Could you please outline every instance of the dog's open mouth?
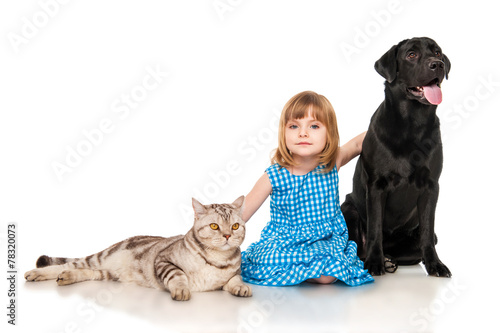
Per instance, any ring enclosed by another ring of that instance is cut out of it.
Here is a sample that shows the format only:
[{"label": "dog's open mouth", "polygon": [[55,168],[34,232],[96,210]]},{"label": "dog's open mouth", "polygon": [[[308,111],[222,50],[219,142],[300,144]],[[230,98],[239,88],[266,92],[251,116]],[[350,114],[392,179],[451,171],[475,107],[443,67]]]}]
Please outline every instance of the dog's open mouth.
[{"label": "dog's open mouth", "polygon": [[411,94],[418,98],[425,98],[430,104],[437,105],[442,102],[442,94],[440,86],[438,79],[434,79],[427,85],[423,86],[409,87],[408,90]]}]

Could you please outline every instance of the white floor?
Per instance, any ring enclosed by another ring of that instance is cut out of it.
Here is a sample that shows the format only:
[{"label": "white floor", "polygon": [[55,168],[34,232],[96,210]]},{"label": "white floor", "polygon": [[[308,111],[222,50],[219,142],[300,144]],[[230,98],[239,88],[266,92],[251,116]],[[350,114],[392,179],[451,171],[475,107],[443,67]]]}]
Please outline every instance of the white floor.
[{"label": "white floor", "polygon": [[378,277],[374,283],[354,288],[341,283],[330,285],[303,284],[291,287],[272,287],[253,286],[253,298],[238,298],[221,291],[194,294],[189,302],[174,302],[166,292],[113,282],[87,282],[59,288],[54,281],[34,283],[19,282],[21,297],[17,328],[19,332],[82,332],[102,332],[120,328],[135,329],[146,332],[359,332],[432,332],[475,331],[491,326],[494,316],[492,308],[483,306],[483,302],[494,295],[488,295],[488,288],[482,289],[480,283],[476,286],[470,283],[468,275],[456,270],[452,279],[428,277],[420,265],[400,267],[396,273]]}]

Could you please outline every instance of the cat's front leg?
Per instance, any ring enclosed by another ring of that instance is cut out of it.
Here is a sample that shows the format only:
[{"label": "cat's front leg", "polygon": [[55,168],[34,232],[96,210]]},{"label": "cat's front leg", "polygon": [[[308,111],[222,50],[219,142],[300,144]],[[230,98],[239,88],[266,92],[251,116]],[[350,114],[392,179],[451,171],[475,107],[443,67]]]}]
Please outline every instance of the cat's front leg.
[{"label": "cat's front leg", "polygon": [[251,287],[243,283],[241,276],[241,275],[238,274],[233,277],[223,286],[223,290],[230,292],[233,295],[243,297],[248,297],[252,296],[252,291]]},{"label": "cat's front leg", "polygon": [[168,281],[164,281],[166,288],[170,291],[172,299],[179,301],[186,301],[190,299],[191,295],[188,285],[188,281],[187,277],[184,272],[179,269],[178,268],[178,272],[171,277]]},{"label": "cat's front leg", "polygon": [[[168,288],[170,291],[172,299],[179,301],[186,301],[190,299],[191,295],[189,288],[187,287],[187,283],[185,283],[181,281],[171,281]],[[186,280],[187,282],[187,277]]]},{"label": "cat's front leg", "polygon": [[172,299],[180,301],[186,301],[190,299],[191,295],[189,288],[188,278],[184,272],[179,268],[173,264],[169,262],[161,262],[157,264],[156,270],[158,278],[162,281],[165,287],[171,294]]}]

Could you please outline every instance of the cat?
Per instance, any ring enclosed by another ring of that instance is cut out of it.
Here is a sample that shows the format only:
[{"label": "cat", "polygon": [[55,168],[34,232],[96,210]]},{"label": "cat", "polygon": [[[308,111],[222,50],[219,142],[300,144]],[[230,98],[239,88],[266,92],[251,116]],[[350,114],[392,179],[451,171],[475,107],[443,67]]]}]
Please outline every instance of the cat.
[{"label": "cat", "polygon": [[59,286],[90,280],[107,280],[127,282],[134,282],[139,285],[170,291],[172,299],[182,301],[191,299],[191,292],[217,290],[222,289],[236,296],[248,297],[252,295],[252,289],[243,283],[240,273],[241,255],[240,248],[245,236],[245,224],[241,217],[245,196],[241,196],[231,204],[221,204],[203,205],[193,198],[192,203],[194,210],[194,225],[186,234],[167,238],[154,236],[136,236],[115,244],[101,252],[82,258],[75,259],[50,257],[43,255],[36,262],[36,268],[25,273],[25,280],[30,281],[40,281],[56,279]]}]

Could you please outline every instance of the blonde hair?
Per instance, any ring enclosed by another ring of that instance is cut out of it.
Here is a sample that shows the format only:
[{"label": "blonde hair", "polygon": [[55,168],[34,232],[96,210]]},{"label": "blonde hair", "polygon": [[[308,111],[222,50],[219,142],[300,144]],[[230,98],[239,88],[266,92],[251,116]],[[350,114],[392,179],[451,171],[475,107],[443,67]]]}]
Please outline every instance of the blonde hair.
[{"label": "blonde hair", "polygon": [[322,172],[329,172],[334,168],[339,145],[339,135],[336,117],[334,110],[328,99],[323,96],[311,91],[304,91],[293,96],[285,105],[280,118],[278,135],[279,141],[278,147],[275,151],[271,159],[272,164],[277,163],[283,167],[290,167],[298,165],[294,161],[291,153],[286,146],[285,135],[286,124],[291,120],[305,118],[310,114],[313,118],[319,121],[325,125],[327,130],[327,137],[325,147],[319,157],[319,164],[325,166]]}]

